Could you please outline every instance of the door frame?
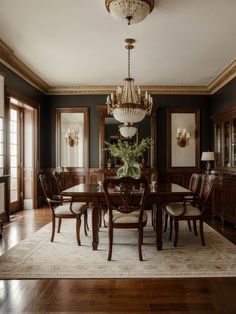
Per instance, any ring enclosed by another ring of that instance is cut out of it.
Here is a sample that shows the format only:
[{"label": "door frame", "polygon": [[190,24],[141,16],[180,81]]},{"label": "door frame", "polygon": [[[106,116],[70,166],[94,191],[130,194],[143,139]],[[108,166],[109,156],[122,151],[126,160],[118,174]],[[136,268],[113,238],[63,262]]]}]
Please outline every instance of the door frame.
[{"label": "door frame", "polygon": [[[40,135],[40,119],[39,121],[40,113],[40,105],[33,100],[10,88],[6,87],[5,100],[5,128],[6,132],[5,141],[5,150],[6,154],[5,161],[5,174],[9,174],[9,158],[10,154],[9,147],[9,130],[10,124],[9,126],[10,103],[10,97],[14,98],[20,102],[25,104],[33,109],[33,144],[33,157],[32,178],[32,182],[33,208],[38,208],[38,192],[37,175],[39,171],[39,162],[40,150],[39,146],[40,140],[39,133]],[[21,204],[21,209],[23,208],[23,204]],[[21,177],[23,181],[23,176],[21,176]],[[23,172],[23,166],[22,169]]]}]

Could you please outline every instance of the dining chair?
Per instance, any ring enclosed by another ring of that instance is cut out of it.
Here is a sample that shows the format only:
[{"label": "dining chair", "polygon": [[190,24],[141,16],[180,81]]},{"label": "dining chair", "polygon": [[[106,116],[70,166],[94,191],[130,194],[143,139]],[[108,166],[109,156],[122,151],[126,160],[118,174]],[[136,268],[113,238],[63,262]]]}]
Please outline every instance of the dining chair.
[{"label": "dining chair", "polygon": [[[57,191],[59,198],[63,200],[65,202],[71,202],[73,197],[69,196],[62,195],[62,190],[63,192],[66,188],[61,173],[57,172],[55,172],[54,175],[55,182],[57,187]],[[88,221],[88,217],[87,210],[84,213],[84,232],[87,237],[87,230],[89,231]],[[61,224],[61,218],[59,218],[58,229],[58,233],[60,232]]]},{"label": "dining chair", "polygon": [[[188,188],[193,194],[189,196],[184,196],[184,200],[185,202],[189,202],[190,204],[194,205],[195,199],[198,198],[200,190],[201,182],[204,177],[204,175],[197,173],[192,173],[191,178],[190,176],[189,186]],[[165,216],[164,231],[165,233],[167,229],[167,225],[169,216],[167,210],[165,210]],[[177,206],[182,204],[182,202],[176,202],[172,203],[169,203],[170,206]],[[192,231],[190,220],[188,220],[188,226],[190,231]],[[194,227],[194,231],[196,235],[197,234],[196,227],[195,223],[193,223]],[[170,240],[172,235],[170,232]]]},{"label": "dining chair", "polygon": [[[80,234],[81,216],[87,213],[87,204],[84,202],[73,202],[72,200],[68,201],[69,200],[64,200],[57,194],[55,194],[55,177],[51,174],[39,174],[39,179],[41,186],[43,192],[46,198],[51,210],[52,214],[52,227],[51,242],[54,242],[55,231],[56,217],[59,221],[58,232],[60,232],[61,219],[72,219],[72,218],[76,219],[76,230],[77,242],[79,246],[81,245]],[[85,234],[87,236],[86,227],[84,228]],[[85,227],[87,222],[84,222]]]},{"label": "dining chair", "polygon": [[[205,246],[205,242],[203,228],[203,220],[207,202],[211,194],[215,178],[216,177],[212,175],[208,175],[203,177],[200,190],[199,197],[194,199],[194,203],[189,203],[186,199],[181,203],[170,203],[166,205],[166,210],[170,218],[170,239],[172,234],[173,222],[174,222],[175,237],[174,242],[174,246],[177,246],[178,239],[179,225],[179,221],[193,221],[195,230],[196,232],[196,222],[199,221],[199,227],[202,245]],[[197,235],[197,232],[194,233]]]},{"label": "dining chair", "polygon": [[[139,260],[142,261],[142,250],[141,246],[143,242],[143,227],[146,225],[148,217],[147,213],[144,210],[145,201],[148,189],[148,182],[145,178],[136,179],[129,177],[124,177],[116,179],[105,179],[103,182],[103,187],[107,204],[108,210],[104,217],[105,223],[108,228],[109,238],[109,242],[108,261],[110,261],[112,256],[113,236],[113,229],[117,228],[120,229],[127,229],[134,228],[138,230],[138,244]],[[135,202],[134,199],[134,193],[135,195]]]}]

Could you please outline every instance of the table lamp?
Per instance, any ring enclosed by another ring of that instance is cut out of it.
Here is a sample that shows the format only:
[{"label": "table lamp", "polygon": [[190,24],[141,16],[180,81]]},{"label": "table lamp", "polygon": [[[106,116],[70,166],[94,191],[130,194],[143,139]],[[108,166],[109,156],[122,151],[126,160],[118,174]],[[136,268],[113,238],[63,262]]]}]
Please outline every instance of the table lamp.
[{"label": "table lamp", "polygon": [[204,161],[208,162],[206,164],[206,173],[209,174],[210,172],[210,170],[211,166],[210,161],[214,161],[215,159],[214,152],[209,152],[210,151],[206,152],[202,152],[201,160]]}]

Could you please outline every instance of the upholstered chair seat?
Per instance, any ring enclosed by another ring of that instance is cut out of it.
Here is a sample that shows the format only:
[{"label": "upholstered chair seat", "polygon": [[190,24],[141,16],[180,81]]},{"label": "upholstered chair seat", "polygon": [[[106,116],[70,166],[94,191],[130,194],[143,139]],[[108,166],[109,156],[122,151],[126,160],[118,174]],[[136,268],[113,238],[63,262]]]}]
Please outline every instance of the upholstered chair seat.
[{"label": "upholstered chair seat", "polygon": [[[137,211],[132,212],[127,214],[122,213],[118,211],[114,210],[113,213],[113,223],[120,224],[124,223],[125,224],[137,224],[139,223],[139,219],[140,213]],[[109,223],[109,213],[107,212],[104,217],[105,223],[107,227]],[[147,222],[148,216],[146,212],[144,210],[142,219],[143,223]]]},{"label": "upholstered chair seat", "polygon": [[201,212],[199,208],[189,205],[184,206],[183,202],[177,202],[175,203],[170,203],[166,205],[166,209],[170,215],[171,214],[173,216],[179,216],[184,214],[184,216],[197,216],[201,215]]},{"label": "upholstered chair seat", "polygon": [[84,214],[87,209],[87,204],[84,202],[73,202],[70,210],[70,203],[62,205],[60,205],[54,208],[54,211],[56,215],[65,215]]}]

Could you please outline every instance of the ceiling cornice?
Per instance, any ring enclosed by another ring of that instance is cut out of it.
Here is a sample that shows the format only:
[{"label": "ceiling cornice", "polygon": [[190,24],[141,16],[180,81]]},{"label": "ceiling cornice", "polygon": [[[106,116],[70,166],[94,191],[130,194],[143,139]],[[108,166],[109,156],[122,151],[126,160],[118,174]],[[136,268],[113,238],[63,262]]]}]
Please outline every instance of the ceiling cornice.
[{"label": "ceiling cornice", "polygon": [[[87,95],[89,94],[96,95],[108,94],[114,91],[117,87],[116,85],[92,86],[71,86],[53,87],[48,89],[48,95]],[[209,93],[207,87],[201,86],[156,86],[144,85],[140,85],[140,90],[144,90],[153,95],[169,94],[173,94],[202,95],[208,95]]]},{"label": "ceiling cornice", "polygon": [[212,94],[216,93],[218,90],[224,86],[229,82],[236,77],[236,59],[228,65],[210,84],[208,86],[209,93]]},{"label": "ceiling cornice", "polygon": [[[15,55],[13,50],[0,39],[0,62],[37,89],[46,94],[51,95],[101,95],[110,93],[115,90],[118,86],[109,85],[67,86],[56,86],[54,87],[50,86],[37,75],[19,59]],[[236,77],[236,59],[226,67],[208,86],[156,86],[158,85],[151,86],[140,86],[140,88],[146,90],[153,95],[174,95],[178,94],[183,95],[212,95],[234,78]]]},{"label": "ceiling cornice", "polygon": [[33,86],[39,90],[44,93],[46,93],[50,86],[45,82],[28,67],[19,59],[15,56],[14,51],[8,46],[0,39],[0,62],[26,81]]}]

